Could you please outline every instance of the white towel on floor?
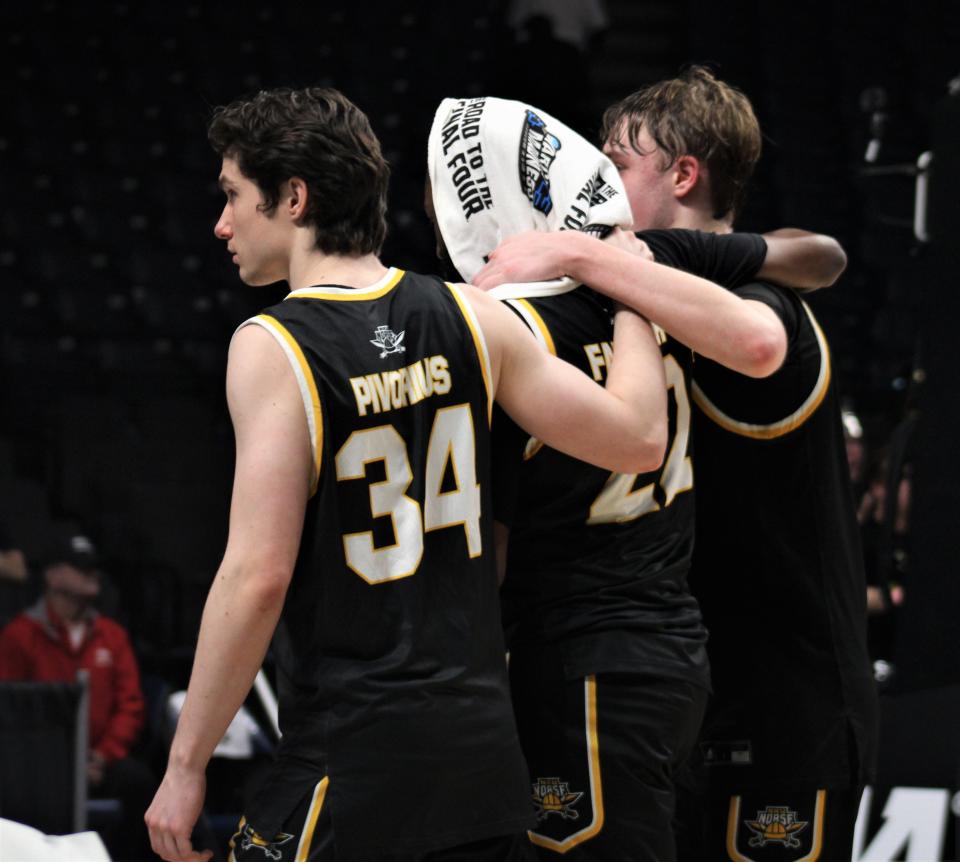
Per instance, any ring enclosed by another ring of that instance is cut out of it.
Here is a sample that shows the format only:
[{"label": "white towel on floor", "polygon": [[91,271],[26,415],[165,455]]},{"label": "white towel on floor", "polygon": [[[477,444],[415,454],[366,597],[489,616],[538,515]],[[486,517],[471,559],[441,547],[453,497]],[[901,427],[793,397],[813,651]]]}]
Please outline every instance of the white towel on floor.
[{"label": "white towel on floor", "polygon": [[490,97],[444,100],[436,111],[428,142],[428,170],[439,227],[451,259],[463,279],[471,280],[503,238],[526,231],[581,230],[602,234],[614,226],[630,227],[632,220],[629,204],[616,168],[602,152],[578,134],[548,114],[521,102]]},{"label": "white towel on floor", "polygon": [[0,818],[0,858],[5,862],[110,862],[110,858],[99,836],[94,832],[86,832],[55,836],[47,835],[34,828],[12,821]]}]

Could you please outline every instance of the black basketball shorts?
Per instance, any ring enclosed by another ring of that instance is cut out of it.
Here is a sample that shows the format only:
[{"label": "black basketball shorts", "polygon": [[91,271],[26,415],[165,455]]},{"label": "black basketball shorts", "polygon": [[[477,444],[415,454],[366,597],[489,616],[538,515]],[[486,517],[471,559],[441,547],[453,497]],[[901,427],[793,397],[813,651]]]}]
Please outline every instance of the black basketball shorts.
[{"label": "black basketball shorts", "polygon": [[328,805],[324,804],[329,781],[324,777],[300,802],[278,832],[271,836],[263,836],[257,831],[255,815],[249,822],[244,816],[230,842],[229,862],[535,862],[535,855],[526,835],[521,833],[484,839],[452,847],[421,853],[399,853],[372,851],[338,852]]},{"label": "black basketball shorts", "polygon": [[696,740],[708,694],[700,687],[682,680],[634,674],[602,674],[566,681],[557,667],[531,656],[511,655],[511,683],[521,742],[530,769],[532,782],[531,794],[539,822],[529,834],[542,860],[609,860],[613,862],[671,862],[676,858],[672,827],[675,800],[674,774]]}]

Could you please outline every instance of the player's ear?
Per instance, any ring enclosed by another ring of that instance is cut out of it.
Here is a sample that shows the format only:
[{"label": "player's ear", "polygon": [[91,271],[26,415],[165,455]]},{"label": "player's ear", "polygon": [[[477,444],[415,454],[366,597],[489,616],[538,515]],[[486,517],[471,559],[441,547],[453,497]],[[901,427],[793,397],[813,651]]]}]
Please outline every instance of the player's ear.
[{"label": "player's ear", "polygon": [[303,216],[306,210],[307,203],[309,196],[309,191],[306,182],[298,177],[293,177],[289,180],[285,191],[284,202],[291,218],[295,222],[299,221]]},{"label": "player's ear", "polygon": [[696,156],[684,155],[677,158],[672,168],[673,174],[673,188],[675,197],[682,198],[689,194],[696,186],[698,181],[706,173]]}]

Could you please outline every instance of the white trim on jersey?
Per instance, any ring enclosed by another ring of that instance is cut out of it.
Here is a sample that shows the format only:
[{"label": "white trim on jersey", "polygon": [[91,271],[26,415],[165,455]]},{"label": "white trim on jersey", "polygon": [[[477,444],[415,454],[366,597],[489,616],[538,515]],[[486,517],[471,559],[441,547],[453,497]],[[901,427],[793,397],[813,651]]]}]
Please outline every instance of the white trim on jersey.
[{"label": "white trim on jersey", "polygon": [[259,315],[245,321],[237,330],[249,325],[256,325],[261,327],[272,335],[283,351],[295,375],[301,395],[309,431],[313,464],[313,472],[311,488],[315,489],[319,480],[322,436],[322,419],[316,385],[309,367],[296,342],[281,323],[268,315]]},{"label": "white trim on jersey", "polygon": [[290,292],[286,298],[295,298],[302,295],[313,294],[320,292],[324,294],[347,295],[362,297],[381,290],[397,277],[398,271],[395,267],[390,267],[385,275],[369,286],[362,288],[340,287],[322,285],[299,288]]},{"label": "white trim on jersey", "polygon": [[504,302],[515,310],[521,317],[534,336],[544,349],[555,354],[555,350],[547,340],[543,327],[539,321],[530,312],[530,311],[522,302],[515,299],[509,299]]},{"label": "white trim on jersey", "polygon": [[580,282],[565,277],[560,279],[546,281],[522,283],[509,283],[500,285],[487,292],[496,299],[505,300],[523,298],[537,298],[561,295],[572,291],[581,286]]},{"label": "white trim on jersey", "polygon": [[492,414],[492,409],[494,397],[492,369],[489,356],[489,352],[483,331],[472,307],[463,292],[457,285],[448,282],[447,285],[457,300],[459,306],[473,334],[480,356],[488,401],[488,419]]},{"label": "white trim on jersey", "polygon": [[733,418],[720,410],[694,381],[691,390],[695,403],[713,422],[730,432],[757,439],[773,439],[784,435],[794,430],[807,421],[820,405],[829,387],[831,372],[829,349],[824,335],[807,304],[801,302],[811,324],[818,343],[820,354],[820,366],[817,380],[811,392],[801,405],[793,413],[782,419],[771,423],[757,424],[744,422]]}]

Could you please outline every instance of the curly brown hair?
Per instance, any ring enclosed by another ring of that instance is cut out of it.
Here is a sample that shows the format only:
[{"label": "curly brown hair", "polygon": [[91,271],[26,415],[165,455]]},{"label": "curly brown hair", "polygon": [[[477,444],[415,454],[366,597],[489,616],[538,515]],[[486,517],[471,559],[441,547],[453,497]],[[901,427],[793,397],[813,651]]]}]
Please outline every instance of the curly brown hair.
[{"label": "curly brown hair", "polygon": [[711,70],[702,66],[692,66],[679,77],[644,87],[608,108],[603,117],[601,135],[603,140],[625,133],[629,144],[637,150],[640,130],[645,128],[665,157],[664,171],[684,155],[694,156],[707,167],[713,215],[717,219],[736,215],[742,206],[747,186],[761,153],[761,132],[749,99],[737,88],[717,79]]},{"label": "curly brown hair", "polygon": [[379,252],[386,235],[386,201],[390,170],[366,115],[341,93],[331,88],[314,87],[301,89],[280,88],[261,91],[250,99],[242,99],[216,109],[208,127],[208,141],[220,156],[235,159],[242,173],[256,183],[263,197],[262,210],[268,214],[276,208],[282,184],[292,177],[300,177],[308,187],[308,202],[303,221],[316,227],[316,245],[323,253],[356,256]]}]

